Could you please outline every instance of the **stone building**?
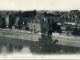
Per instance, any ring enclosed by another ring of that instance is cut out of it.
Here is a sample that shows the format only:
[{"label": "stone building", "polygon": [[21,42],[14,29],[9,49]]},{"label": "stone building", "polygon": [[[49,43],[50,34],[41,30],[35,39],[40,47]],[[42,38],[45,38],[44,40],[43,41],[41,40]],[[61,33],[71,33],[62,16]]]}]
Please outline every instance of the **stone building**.
[{"label": "stone building", "polygon": [[28,21],[27,26],[29,29],[29,31],[37,33],[37,32],[41,32],[41,24],[40,19],[34,18],[36,19],[32,18],[29,18]]},{"label": "stone building", "polygon": [[35,18],[28,18],[27,25],[27,27],[30,29],[28,30],[34,33],[44,32],[48,32],[49,31],[49,27],[48,23],[47,18],[43,17],[45,16],[42,16],[38,17],[40,16],[35,16]]},{"label": "stone building", "polygon": [[41,32],[45,33],[49,31],[49,25],[48,21],[46,17],[44,17],[41,22]]},{"label": "stone building", "polygon": [[28,24],[27,19],[28,21],[27,17],[24,17],[22,23],[22,30],[29,30],[27,27],[27,22]]}]

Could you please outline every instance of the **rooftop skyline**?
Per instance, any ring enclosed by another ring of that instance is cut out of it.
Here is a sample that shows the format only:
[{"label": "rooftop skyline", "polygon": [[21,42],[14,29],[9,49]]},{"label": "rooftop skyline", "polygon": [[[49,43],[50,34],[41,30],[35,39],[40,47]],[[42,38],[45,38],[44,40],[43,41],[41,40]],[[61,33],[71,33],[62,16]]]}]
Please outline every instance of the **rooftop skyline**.
[{"label": "rooftop skyline", "polygon": [[58,10],[63,11],[76,10],[80,10],[80,0],[0,0],[0,10],[24,10],[22,11],[27,10],[35,10],[33,9],[40,10]]}]

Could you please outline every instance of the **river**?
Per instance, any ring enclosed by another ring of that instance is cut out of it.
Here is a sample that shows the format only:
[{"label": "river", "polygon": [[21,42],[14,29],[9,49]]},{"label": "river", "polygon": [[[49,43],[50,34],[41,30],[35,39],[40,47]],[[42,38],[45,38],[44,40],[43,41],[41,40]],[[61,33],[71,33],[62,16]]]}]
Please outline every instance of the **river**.
[{"label": "river", "polygon": [[41,50],[41,47],[39,43],[40,42],[26,40],[17,39],[13,38],[3,37],[1,35],[0,40],[0,55],[7,54],[7,55],[12,54],[12,55],[15,54],[20,54],[18,55],[24,54],[28,54],[32,55],[36,54],[34,55],[39,54],[80,54],[80,48],[79,47],[75,47],[60,45],[57,44],[53,45],[55,44],[49,45],[51,46],[45,45]]}]

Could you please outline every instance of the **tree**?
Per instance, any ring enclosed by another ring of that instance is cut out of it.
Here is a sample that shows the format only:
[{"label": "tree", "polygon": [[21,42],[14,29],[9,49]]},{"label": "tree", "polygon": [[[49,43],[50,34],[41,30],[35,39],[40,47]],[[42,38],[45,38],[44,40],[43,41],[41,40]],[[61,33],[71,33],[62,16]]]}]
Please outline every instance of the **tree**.
[{"label": "tree", "polygon": [[2,20],[3,24],[2,22],[2,28],[3,28],[7,27],[5,25],[5,18],[3,14],[2,16]]},{"label": "tree", "polygon": [[56,49],[52,46],[56,46],[55,45],[58,41],[59,40],[54,40],[53,42],[52,35],[44,34],[42,34],[40,39],[39,40],[39,46],[41,51],[45,53],[45,52],[49,52],[48,53],[53,51],[54,50]]},{"label": "tree", "polygon": [[29,31],[29,28],[27,27],[24,29]]},{"label": "tree", "polygon": [[80,36],[80,29],[77,28],[77,27],[73,30],[72,35],[78,36],[79,34]]},{"label": "tree", "polygon": [[36,10],[32,10],[34,11],[26,11],[22,13],[23,17],[33,17],[37,14]]},{"label": "tree", "polygon": [[45,35],[47,34],[42,34],[40,39],[39,40],[39,46],[40,44],[39,48],[40,47],[42,52],[50,52],[52,47],[51,48],[52,42],[52,37],[50,36],[47,35],[49,34]]},{"label": "tree", "polygon": [[12,28],[13,24],[14,26],[15,18],[13,13],[9,15],[9,28]]},{"label": "tree", "polygon": [[0,28],[1,28],[3,23],[1,14],[0,16]]},{"label": "tree", "polygon": [[51,28],[52,26],[52,32],[58,31],[56,32],[60,33],[63,32],[61,30],[61,26],[57,25],[57,23],[53,21]]},{"label": "tree", "polygon": [[69,31],[71,30],[70,26],[67,26],[66,30]]},{"label": "tree", "polygon": [[22,28],[23,20],[23,16],[21,16],[18,22],[18,28],[21,29]]},{"label": "tree", "polygon": [[61,28],[61,26],[57,25],[57,31],[58,33],[62,33]]}]

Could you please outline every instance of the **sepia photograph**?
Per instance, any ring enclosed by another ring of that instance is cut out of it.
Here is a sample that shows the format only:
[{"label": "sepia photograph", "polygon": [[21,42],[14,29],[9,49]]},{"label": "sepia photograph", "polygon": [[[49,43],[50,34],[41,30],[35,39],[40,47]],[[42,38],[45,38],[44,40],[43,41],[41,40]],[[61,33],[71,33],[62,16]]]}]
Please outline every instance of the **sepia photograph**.
[{"label": "sepia photograph", "polygon": [[0,0],[0,59],[24,59],[22,58],[29,59],[80,59],[79,57],[80,55],[80,0]]}]

